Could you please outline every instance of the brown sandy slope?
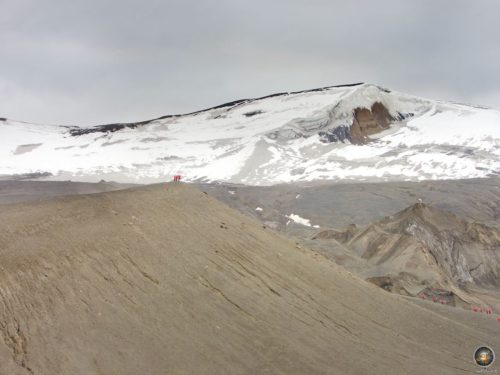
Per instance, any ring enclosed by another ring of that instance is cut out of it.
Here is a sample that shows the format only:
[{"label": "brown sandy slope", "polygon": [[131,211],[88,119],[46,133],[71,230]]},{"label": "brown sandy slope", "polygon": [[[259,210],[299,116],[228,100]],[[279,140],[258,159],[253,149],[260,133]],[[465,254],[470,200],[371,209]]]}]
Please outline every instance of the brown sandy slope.
[{"label": "brown sandy slope", "polygon": [[0,374],[341,374],[458,374],[476,372],[470,356],[479,344],[500,347],[500,323],[481,315],[426,303],[413,303],[404,297],[388,293],[350,274],[332,262],[308,250],[300,248],[253,220],[225,206],[192,187],[168,184],[93,195],[61,198],[45,202],[2,206],[0,212]]},{"label": "brown sandy slope", "polygon": [[46,200],[58,196],[84,194],[88,194],[119,190],[135,186],[131,184],[122,184],[111,182],[87,183],[83,182],[63,181],[34,181],[0,180],[0,204],[25,202]]}]

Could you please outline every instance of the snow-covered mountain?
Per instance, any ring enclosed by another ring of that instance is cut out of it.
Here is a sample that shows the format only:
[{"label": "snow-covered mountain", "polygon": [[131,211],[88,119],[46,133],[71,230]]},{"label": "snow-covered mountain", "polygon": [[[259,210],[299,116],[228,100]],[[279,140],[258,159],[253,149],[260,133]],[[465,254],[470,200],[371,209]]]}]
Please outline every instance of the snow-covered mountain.
[{"label": "snow-covered mountain", "polygon": [[0,175],[39,174],[50,175],[52,179],[67,179],[94,181],[102,178],[125,182],[149,182],[169,180],[173,174],[181,174],[185,180],[206,180],[261,185],[298,181],[351,179],[356,180],[409,180],[483,177],[500,174],[500,112],[490,109],[434,101],[394,92],[369,84],[355,84],[297,92],[276,94],[261,98],[241,100],[186,115],[173,115],[138,123],[105,125],[88,128],[28,124],[4,119],[0,120]]}]

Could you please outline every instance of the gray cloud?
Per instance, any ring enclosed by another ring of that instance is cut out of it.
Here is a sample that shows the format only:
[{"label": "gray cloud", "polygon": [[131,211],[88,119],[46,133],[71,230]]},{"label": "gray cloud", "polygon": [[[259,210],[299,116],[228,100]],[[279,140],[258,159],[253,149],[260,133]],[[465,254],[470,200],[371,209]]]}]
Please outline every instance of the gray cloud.
[{"label": "gray cloud", "polygon": [[166,114],[191,111],[243,97],[259,96],[274,92],[361,81],[376,83],[397,90],[433,98],[487,105],[500,109],[500,76],[498,66],[500,59],[500,26],[496,19],[500,9],[500,3],[486,0],[413,0],[353,1],[291,0],[147,1],[125,0],[0,0],[0,116],[33,122],[89,125],[109,122],[142,120]]}]

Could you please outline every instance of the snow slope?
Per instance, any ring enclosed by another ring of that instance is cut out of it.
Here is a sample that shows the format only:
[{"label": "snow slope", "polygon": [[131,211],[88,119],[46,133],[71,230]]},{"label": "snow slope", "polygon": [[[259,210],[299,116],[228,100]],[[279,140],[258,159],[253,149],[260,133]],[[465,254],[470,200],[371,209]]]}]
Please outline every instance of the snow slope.
[{"label": "snow slope", "polygon": [[[356,180],[409,180],[482,177],[500,174],[500,112],[490,109],[433,101],[390,91],[369,83],[273,95],[263,98],[242,100],[191,114],[170,116],[134,124],[116,124],[90,128],[36,125],[7,120],[0,121],[0,175],[50,173],[52,179],[67,179],[94,181],[102,178],[125,182],[151,182],[171,179],[172,174],[183,174],[183,180],[223,181],[259,185],[298,181],[351,179]],[[352,125],[356,108],[369,108],[376,102],[383,104],[395,120],[390,128],[370,137],[372,141],[361,145],[347,141],[326,142],[323,134]]]}]

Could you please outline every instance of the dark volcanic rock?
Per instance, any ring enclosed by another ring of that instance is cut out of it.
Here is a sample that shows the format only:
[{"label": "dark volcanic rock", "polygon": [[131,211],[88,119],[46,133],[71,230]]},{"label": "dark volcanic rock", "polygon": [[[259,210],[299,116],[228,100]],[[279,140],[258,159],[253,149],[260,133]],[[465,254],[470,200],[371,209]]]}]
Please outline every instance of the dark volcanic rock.
[{"label": "dark volcanic rock", "polygon": [[343,142],[343,144],[345,140],[351,141],[350,130],[349,126],[343,125],[327,131],[322,131],[318,133],[320,137],[320,141],[324,143],[339,142]]}]

